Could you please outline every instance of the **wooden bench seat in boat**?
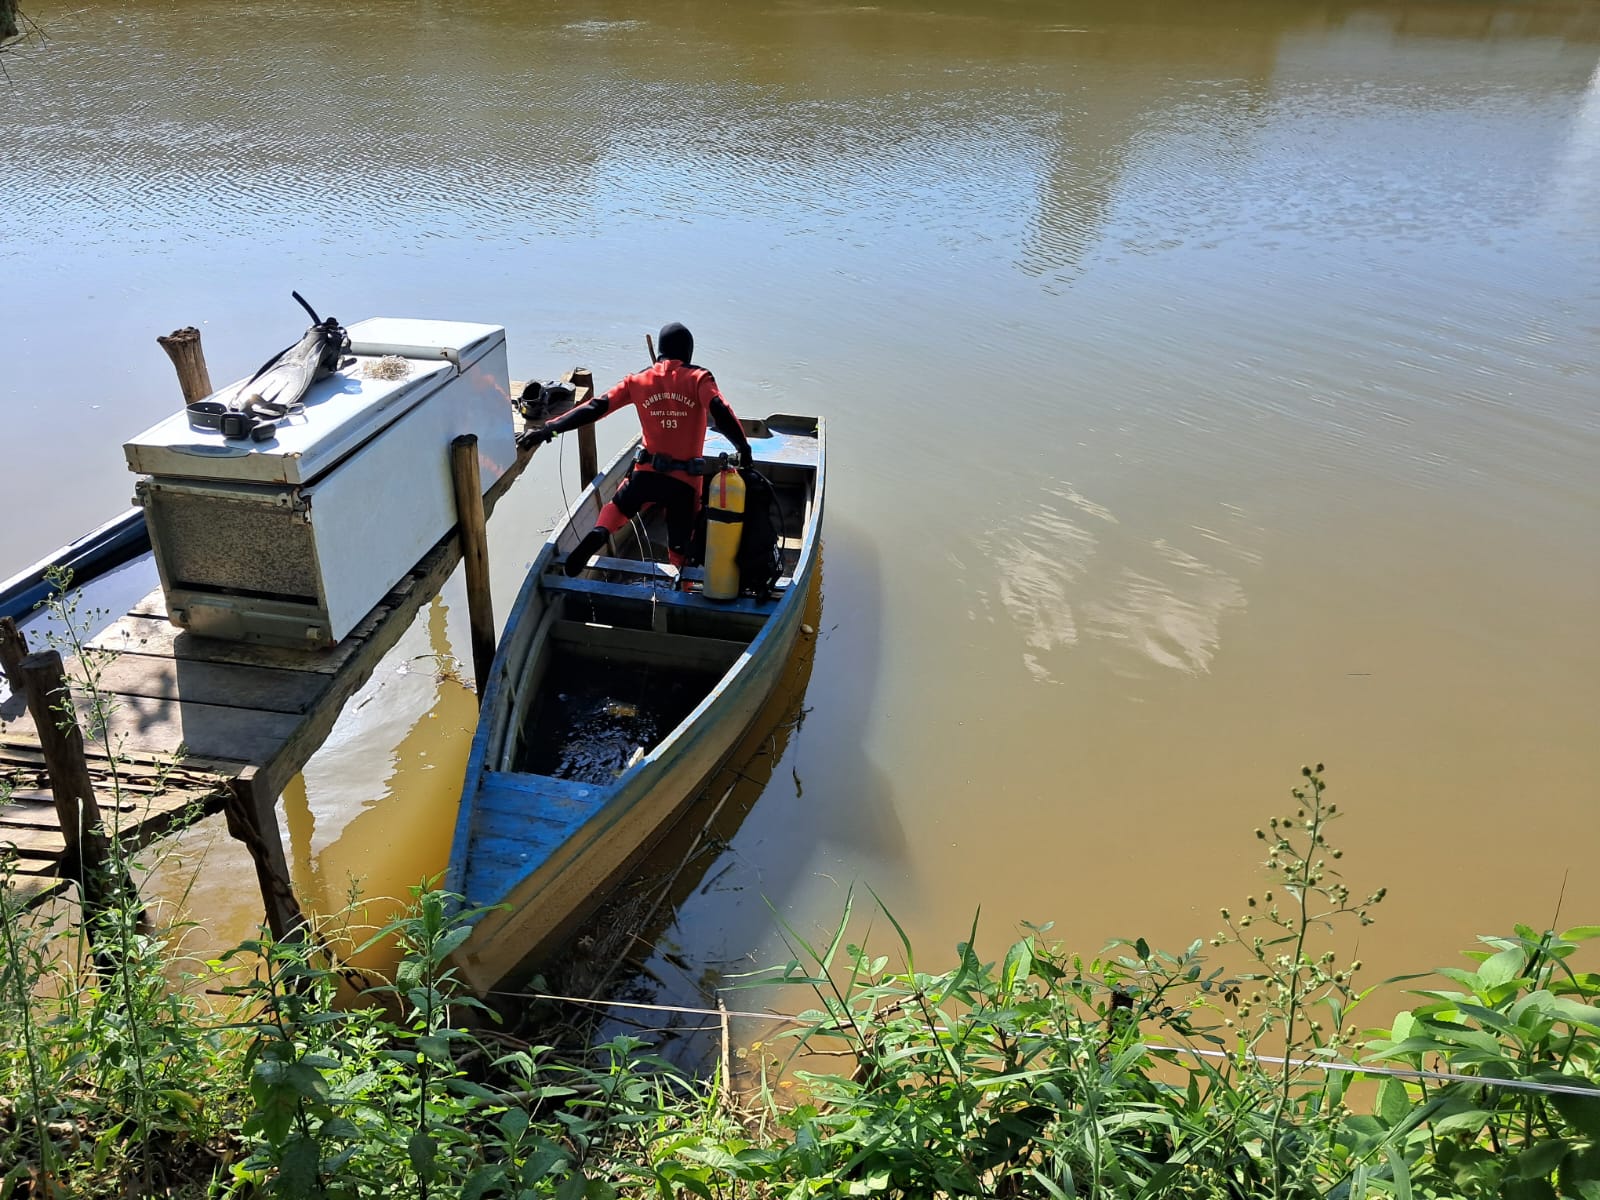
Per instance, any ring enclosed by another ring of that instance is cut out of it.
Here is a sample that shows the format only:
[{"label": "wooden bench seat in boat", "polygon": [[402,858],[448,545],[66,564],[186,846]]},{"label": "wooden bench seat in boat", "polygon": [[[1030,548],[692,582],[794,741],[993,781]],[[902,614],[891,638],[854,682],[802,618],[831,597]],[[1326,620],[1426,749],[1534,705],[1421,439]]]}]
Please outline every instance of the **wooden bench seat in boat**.
[{"label": "wooden bench seat in boat", "polygon": [[[710,609],[722,613],[737,613],[764,616],[778,603],[778,597],[763,599],[742,596],[734,600],[720,601],[709,600],[696,592],[683,593],[665,589],[644,590],[637,584],[575,578],[569,578],[558,570],[549,572],[542,582],[546,591],[620,599],[646,601],[659,605],[700,610]],[[791,581],[784,577],[776,586],[779,593],[787,588]],[[671,578],[663,573],[662,580]]]},{"label": "wooden bench seat in boat", "polygon": [[477,798],[476,815],[472,831],[472,853],[464,892],[469,898],[499,896],[511,883],[529,874],[597,812],[609,796],[611,790],[598,784],[509,772],[488,772]]}]

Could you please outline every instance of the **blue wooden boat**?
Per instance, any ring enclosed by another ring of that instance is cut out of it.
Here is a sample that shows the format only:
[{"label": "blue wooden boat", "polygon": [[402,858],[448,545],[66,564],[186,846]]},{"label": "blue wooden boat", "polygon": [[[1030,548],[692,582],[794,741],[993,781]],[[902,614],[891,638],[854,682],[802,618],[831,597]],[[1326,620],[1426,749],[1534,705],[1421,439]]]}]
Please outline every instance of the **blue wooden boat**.
[{"label": "blue wooden boat", "polygon": [[[698,593],[694,568],[682,572],[689,587],[682,591],[659,546],[664,533],[645,516],[581,576],[569,579],[560,566],[620,484],[633,454],[630,446],[586,489],[537,555],[506,624],[483,696],[445,881],[469,910],[484,909],[453,959],[463,979],[481,995],[551,954],[682,814],[748,729],[781,676],[799,631],[805,601],[819,570],[825,435],[819,418],[777,415],[745,423],[757,470],[773,484],[781,508],[783,575],[769,594],[717,602]],[[707,438],[708,457],[732,449],[714,433]]]},{"label": "blue wooden boat", "polygon": [[70,569],[74,585],[80,586],[150,550],[150,540],[142,508],[132,508],[0,583],[0,617],[9,617],[20,620],[57,592],[48,579],[46,574],[53,568]]}]

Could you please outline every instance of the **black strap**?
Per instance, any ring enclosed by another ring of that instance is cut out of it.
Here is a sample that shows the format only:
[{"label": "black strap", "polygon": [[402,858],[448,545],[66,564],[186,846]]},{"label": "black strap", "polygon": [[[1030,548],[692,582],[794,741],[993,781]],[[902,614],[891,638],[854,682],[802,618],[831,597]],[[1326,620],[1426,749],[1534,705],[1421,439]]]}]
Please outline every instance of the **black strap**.
[{"label": "black strap", "polygon": [[[324,340],[312,377],[313,383],[333,373],[350,344],[349,334],[334,317],[323,319],[296,290],[290,294],[309,314],[313,322],[301,339],[274,354],[234,393],[235,401],[223,402],[208,398],[192,402],[185,407],[191,426],[220,430],[225,438],[264,441],[276,434],[276,420],[304,409],[303,401],[285,404],[250,395],[249,388],[313,333],[322,335]],[[247,397],[241,402],[236,399],[241,395]]]},{"label": "black strap", "polygon": [[650,453],[642,445],[635,453],[634,461],[638,465],[646,465],[659,472],[683,472],[695,476],[715,476],[736,463],[737,455],[721,455],[714,457],[700,457],[689,460],[676,459],[666,455]]}]

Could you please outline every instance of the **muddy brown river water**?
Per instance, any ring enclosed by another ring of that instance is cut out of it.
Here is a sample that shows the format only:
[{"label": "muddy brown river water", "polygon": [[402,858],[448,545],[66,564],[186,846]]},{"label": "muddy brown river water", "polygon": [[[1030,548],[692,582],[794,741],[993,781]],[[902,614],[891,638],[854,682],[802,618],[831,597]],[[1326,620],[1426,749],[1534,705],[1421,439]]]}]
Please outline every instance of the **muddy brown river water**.
[{"label": "muddy brown river water", "polygon": [[[1091,952],[1113,934],[1178,945],[1216,931],[1216,909],[1261,886],[1252,829],[1283,809],[1302,761],[1327,762],[1351,886],[1391,895],[1360,949],[1374,975],[1448,962],[1480,932],[1600,920],[1600,633],[1600,5],[1593,3],[885,3],[254,3],[26,4],[48,35],[0,58],[0,319],[9,352],[1,378],[0,575],[100,522],[132,494],[119,445],[178,403],[156,334],[200,323],[215,378],[240,376],[301,331],[291,288],[345,320],[396,314],[492,321],[507,326],[513,376],[547,378],[582,363],[607,382],[643,363],[642,333],[680,318],[739,413],[822,412],[832,436],[821,604],[805,690],[734,823],[655,926],[645,994],[686,1001],[726,973],[783,957],[774,911],[804,930],[830,926],[851,884],[871,884],[934,964],[946,959],[980,907],[991,953],[1026,918]],[[335,908],[351,888],[392,895],[442,866],[475,706],[449,667],[469,646],[459,580],[429,606],[283,802],[291,862],[308,901]],[[210,822],[176,840],[156,879],[220,943],[247,933],[259,909],[245,856]],[[541,456],[496,512],[490,531],[499,612],[576,480],[575,448]],[[621,417],[599,428],[603,452],[631,436]]]}]

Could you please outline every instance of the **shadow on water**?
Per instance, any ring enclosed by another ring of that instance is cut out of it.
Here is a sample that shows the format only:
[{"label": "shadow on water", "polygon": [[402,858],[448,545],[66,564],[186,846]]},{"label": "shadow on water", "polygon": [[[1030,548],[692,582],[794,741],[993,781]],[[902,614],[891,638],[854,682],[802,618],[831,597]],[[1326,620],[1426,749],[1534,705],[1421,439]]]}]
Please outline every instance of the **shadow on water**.
[{"label": "shadow on water", "polygon": [[[436,596],[399,653],[413,652],[397,671],[391,654],[389,666],[351,706],[351,718],[358,723],[370,705],[372,725],[343,743],[336,737],[312,762],[286,789],[282,800],[287,850],[296,891],[310,911],[332,914],[359,898],[352,931],[358,941],[402,910],[413,885],[441,876],[454,825],[463,764],[476,722],[476,698],[470,685],[458,677],[447,626],[448,607]],[[353,962],[360,968],[385,972],[395,967],[399,948],[389,941],[375,945]],[[384,720],[398,717],[399,737],[386,742]]]}]

